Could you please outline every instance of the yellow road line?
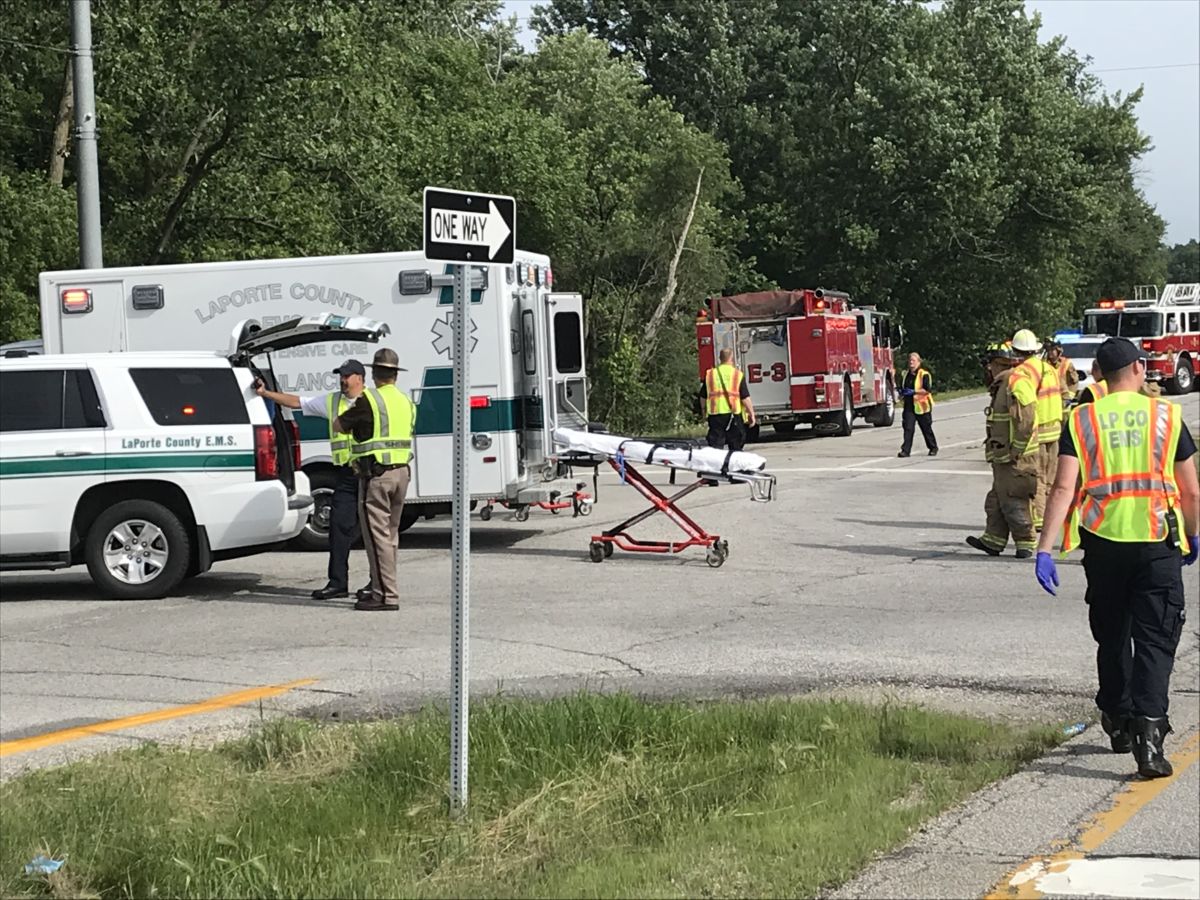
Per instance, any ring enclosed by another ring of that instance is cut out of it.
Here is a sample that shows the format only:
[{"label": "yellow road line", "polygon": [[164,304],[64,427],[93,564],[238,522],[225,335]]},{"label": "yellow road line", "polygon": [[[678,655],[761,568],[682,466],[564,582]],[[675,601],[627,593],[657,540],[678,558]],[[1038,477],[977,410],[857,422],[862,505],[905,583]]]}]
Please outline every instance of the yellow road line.
[{"label": "yellow road line", "polygon": [[1130,782],[1117,796],[1112,806],[1095,816],[1086,826],[1074,843],[1059,852],[1026,860],[1015,870],[1009,873],[985,896],[984,900],[1036,900],[1044,895],[1037,888],[1037,876],[1063,870],[1070,861],[1084,858],[1112,837],[1131,820],[1133,816],[1179,779],[1185,770],[1200,760],[1200,731],[1189,739],[1171,758],[1175,773],[1174,777]]},{"label": "yellow road line", "polygon": [[216,711],[278,695],[294,689],[315,683],[317,679],[303,679],[283,684],[258,687],[218,696],[193,704],[166,708],[123,718],[55,731],[0,743],[0,758],[106,733],[123,730],[172,719]]}]

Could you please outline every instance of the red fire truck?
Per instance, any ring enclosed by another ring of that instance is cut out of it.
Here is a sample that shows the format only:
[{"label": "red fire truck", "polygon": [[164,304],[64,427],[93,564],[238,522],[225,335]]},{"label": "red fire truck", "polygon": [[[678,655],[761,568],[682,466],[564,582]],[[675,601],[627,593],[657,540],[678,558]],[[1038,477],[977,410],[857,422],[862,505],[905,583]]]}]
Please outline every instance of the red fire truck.
[{"label": "red fire truck", "polygon": [[1089,335],[1123,336],[1139,344],[1149,354],[1147,379],[1162,382],[1168,393],[1185,394],[1194,389],[1196,368],[1200,367],[1200,284],[1165,284],[1161,296],[1156,285],[1136,286],[1133,300],[1102,299],[1096,308],[1085,311],[1083,332]]},{"label": "red fire truck", "polygon": [[[846,293],[814,289],[769,291],[709,298],[696,323],[699,368],[701,380],[724,348],[733,348],[735,364],[744,372],[759,423],[772,426],[779,434],[790,434],[801,422],[827,427],[839,435],[850,435],[855,417],[861,417],[877,427],[892,426],[894,419],[893,351],[903,337],[888,315],[870,306],[855,306]],[[752,429],[750,440],[757,438],[757,429]]]}]

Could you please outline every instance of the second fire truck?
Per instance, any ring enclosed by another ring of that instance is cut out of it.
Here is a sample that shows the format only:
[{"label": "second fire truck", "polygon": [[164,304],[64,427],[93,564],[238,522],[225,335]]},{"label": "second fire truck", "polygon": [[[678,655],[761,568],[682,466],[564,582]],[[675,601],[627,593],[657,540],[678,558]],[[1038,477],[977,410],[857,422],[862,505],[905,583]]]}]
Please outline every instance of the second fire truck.
[{"label": "second fire truck", "polygon": [[1100,301],[1097,307],[1085,311],[1083,332],[1088,335],[1123,336],[1140,345],[1148,354],[1147,379],[1161,382],[1169,393],[1186,394],[1194,389],[1196,371],[1200,366],[1200,283],[1165,284],[1161,296],[1156,285],[1136,286],[1133,300],[1105,299]]},{"label": "second fire truck", "polygon": [[[697,320],[696,331],[700,377],[715,363],[721,349],[733,348],[735,364],[744,372],[759,424],[772,426],[779,434],[791,434],[799,424],[823,425],[839,435],[850,435],[857,416],[880,428],[894,424],[896,396],[893,381],[893,351],[903,337],[889,315],[869,306],[855,306],[848,294],[817,289],[749,293],[708,299]],[[751,430],[750,440],[757,438],[757,428]]]}]

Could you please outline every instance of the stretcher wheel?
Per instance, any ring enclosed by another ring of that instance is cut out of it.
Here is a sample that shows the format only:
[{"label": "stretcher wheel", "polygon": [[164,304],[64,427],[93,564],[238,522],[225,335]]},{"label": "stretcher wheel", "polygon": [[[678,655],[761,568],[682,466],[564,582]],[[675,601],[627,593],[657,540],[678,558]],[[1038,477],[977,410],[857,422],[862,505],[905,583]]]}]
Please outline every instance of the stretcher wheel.
[{"label": "stretcher wheel", "polygon": [[579,509],[579,514],[585,517],[591,515],[593,504],[591,500],[582,500]]},{"label": "stretcher wheel", "polygon": [[515,520],[519,522],[524,522],[528,520],[529,516],[529,510],[528,506],[523,506],[515,509],[514,516]]},{"label": "stretcher wheel", "polygon": [[601,542],[594,542],[589,543],[589,556],[591,560],[596,563],[601,563],[606,556],[605,545]]},{"label": "stretcher wheel", "polygon": [[556,506],[551,506],[550,511],[552,515],[557,515],[560,513],[560,509]]},{"label": "stretcher wheel", "polygon": [[729,544],[727,540],[721,540],[718,544],[721,552],[725,559],[728,559],[730,555],[730,551]]},{"label": "stretcher wheel", "polygon": [[489,521],[492,517],[492,509],[490,505],[488,505],[483,507],[480,511],[480,516],[481,520],[485,521]]},{"label": "stretcher wheel", "polygon": [[706,555],[706,561],[709,566],[713,568],[718,568],[722,566],[726,559],[726,555],[722,550],[719,545],[713,545],[708,551]]},{"label": "stretcher wheel", "polygon": [[610,542],[602,542],[603,550],[603,554],[606,559],[612,557],[614,550],[614,545]]}]

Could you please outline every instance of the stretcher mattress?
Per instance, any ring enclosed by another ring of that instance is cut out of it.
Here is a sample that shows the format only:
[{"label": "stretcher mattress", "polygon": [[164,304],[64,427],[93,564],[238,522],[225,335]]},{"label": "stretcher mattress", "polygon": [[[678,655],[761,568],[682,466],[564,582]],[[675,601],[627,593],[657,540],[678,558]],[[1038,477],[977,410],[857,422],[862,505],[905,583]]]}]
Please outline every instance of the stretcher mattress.
[{"label": "stretcher mattress", "polygon": [[648,463],[684,469],[702,473],[758,473],[765,469],[768,460],[758,454],[742,451],[731,452],[709,447],[673,447],[623,436],[559,428],[553,433],[556,443],[574,453],[595,454],[613,458],[619,453],[634,463]]}]

